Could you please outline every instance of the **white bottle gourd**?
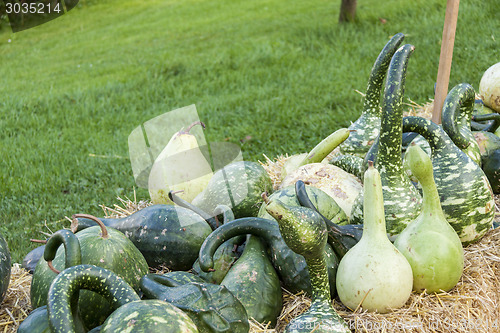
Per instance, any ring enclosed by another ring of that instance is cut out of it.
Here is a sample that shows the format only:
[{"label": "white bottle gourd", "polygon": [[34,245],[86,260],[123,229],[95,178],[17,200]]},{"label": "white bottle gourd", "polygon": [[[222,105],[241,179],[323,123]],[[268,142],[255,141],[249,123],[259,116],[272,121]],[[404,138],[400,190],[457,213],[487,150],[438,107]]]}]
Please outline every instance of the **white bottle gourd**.
[{"label": "white bottle gourd", "polygon": [[410,297],[413,283],[413,277],[411,267],[406,259],[389,240],[386,231],[382,187],[380,174],[370,161],[369,166],[364,175],[364,226],[362,237],[358,243],[345,254],[338,267],[336,284],[338,295],[343,304],[353,310],[359,307],[370,312],[388,313],[393,309],[402,307]]},{"label": "white bottle gourd", "polygon": [[419,146],[411,145],[407,152],[407,156],[412,174],[416,176],[423,189],[423,208],[421,214],[399,235],[394,244],[408,260],[412,268],[413,274],[413,288],[416,292],[425,290],[429,293],[450,290],[457,284],[462,274],[464,266],[464,257],[462,244],[456,232],[447,221],[442,210],[438,193],[433,177],[433,170],[430,158]]},{"label": "white bottle gourd", "polygon": [[168,143],[156,159],[153,165],[149,176],[148,185],[151,201],[155,204],[174,204],[167,195],[171,191],[179,192],[177,195],[187,202],[191,202],[201,191],[205,189],[209,181],[213,175],[211,166],[203,154],[194,135],[189,132],[193,126],[197,125],[206,126],[200,121],[192,123],[186,130],[180,130],[173,135]]}]

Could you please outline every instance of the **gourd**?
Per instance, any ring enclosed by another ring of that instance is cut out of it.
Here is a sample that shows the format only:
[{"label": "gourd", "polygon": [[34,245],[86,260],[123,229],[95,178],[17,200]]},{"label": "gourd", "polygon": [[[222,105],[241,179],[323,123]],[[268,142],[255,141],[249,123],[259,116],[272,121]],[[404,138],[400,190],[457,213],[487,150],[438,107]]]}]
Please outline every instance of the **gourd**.
[{"label": "gourd", "polygon": [[291,172],[304,165],[312,163],[320,163],[336,148],[349,137],[350,131],[346,128],[342,128],[334,132],[324,139],[313,148],[309,153],[305,153],[292,156],[284,162],[282,169],[280,174],[282,179]]},{"label": "gourd", "polygon": [[341,259],[337,274],[337,289],[339,297],[343,304],[353,310],[359,306],[364,310],[385,313],[404,305],[410,296],[412,289],[413,279],[411,266],[406,259],[394,246],[388,238],[386,233],[383,192],[380,174],[371,162],[364,176],[364,224],[363,235],[360,241]]},{"label": "gourd", "polygon": [[[365,156],[364,165],[364,171],[369,161],[373,161],[374,165],[379,171],[382,183],[385,202],[385,221],[388,235],[392,241],[409,223],[417,217],[420,212],[422,199],[418,191],[411,182],[404,169],[401,153],[402,149],[402,125],[403,111],[402,106],[408,60],[414,49],[413,45],[406,44],[396,51],[389,66],[387,80],[384,91],[384,101],[382,111],[380,134],[376,141]],[[363,209],[363,193],[360,193],[352,207],[350,223],[361,224],[364,216]]]},{"label": "gourd", "polygon": [[50,327],[53,333],[61,333],[86,332],[75,326],[73,314],[75,310],[76,302],[75,302],[81,289],[85,289],[101,295],[109,302],[112,313],[101,326],[100,333],[123,332],[130,331],[132,326],[135,332],[164,332],[166,323],[171,330],[177,332],[198,332],[195,325],[185,313],[170,304],[159,301],[142,301],[132,287],[121,278],[109,270],[93,265],[78,265],[66,269],[58,275],[51,285],[48,296],[47,308]]},{"label": "gourd", "polygon": [[180,283],[166,275],[152,274],[147,274],[141,280],[141,288],[146,298],[153,299],[158,299],[169,303],[183,310],[195,323],[200,332],[235,333],[249,332],[249,326],[247,314],[244,307],[241,303],[225,286],[206,283],[195,282]]},{"label": "gourd", "polygon": [[[191,268],[196,259],[201,245],[212,229],[202,217],[188,209],[172,205],[152,205],[123,218],[101,218],[105,226],[118,230],[131,240],[143,255],[149,266],[156,267],[163,265],[173,270],[187,270]],[[78,224],[72,226],[73,233],[95,224],[90,219],[78,218]]]},{"label": "gourd", "polygon": [[[324,215],[326,219],[333,220],[336,224],[341,225],[348,224],[348,219],[346,214],[339,206],[333,198],[320,189],[313,186],[306,186],[303,181],[299,180],[304,186],[304,190],[310,199],[312,203],[322,215]],[[290,185],[286,187],[276,191],[269,196],[269,200],[278,199],[285,204],[293,206],[301,206],[294,185]],[[274,219],[266,210],[267,204],[264,202],[261,206],[257,217],[269,219]]]},{"label": "gourd", "polygon": [[200,125],[205,129],[205,125],[198,121],[193,123],[184,130],[182,129],[173,135],[165,147],[154,161],[149,175],[148,188],[151,200],[155,204],[170,204],[172,203],[168,197],[168,192],[172,190],[180,192],[179,195],[186,201],[191,202],[207,185],[213,174],[210,164],[201,151],[196,138],[190,131],[194,126]]},{"label": "gourd", "polygon": [[446,97],[442,111],[442,124],[443,130],[447,133],[451,140],[475,162],[479,165],[481,165],[481,157],[478,145],[470,128],[472,113],[474,108],[475,92],[473,88],[470,84],[462,83],[453,87]]},{"label": "gourd", "polygon": [[267,256],[263,245],[258,237],[248,235],[246,243],[243,252],[241,256],[230,269],[220,284],[224,286],[243,304],[249,317],[263,324],[269,323],[271,327],[275,326],[279,315],[282,309],[282,292],[279,278],[271,262]]},{"label": "gourd", "polygon": [[225,205],[231,208],[236,218],[257,216],[262,201],[261,194],[264,192],[272,193],[273,189],[271,180],[268,174],[262,166],[255,162],[245,161],[229,163],[223,168],[216,171],[206,187],[191,203],[214,217],[214,209],[219,205]]},{"label": "gourd", "polygon": [[311,332],[312,327],[314,332],[350,332],[348,326],[332,307],[329,281],[326,258],[324,250],[327,245],[327,229],[322,217],[312,209],[301,207],[288,206],[279,201],[279,199],[269,200],[266,208],[267,212],[275,218],[279,226],[280,232],[288,247],[295,253],[304,257],[310,274],[312,304],[310,308],[304,313],[292,319],[285,329],[285,332]]},{"label": "gourd", "polygon": [[[273,265],[282,283],[284,288],[293,293],[303,291],[310,295],[311,289],[309,274],[304,258],[290,250],[281,236],[277,222],[274,220],[259,218],[239,218],[225,225],[223,225],[211,233],[206,239],[200,249],[199,256],[199,263],[202,270],[207,271],[213,267],[213,255],[218,247],[227,240],[235,236],[240,235],[251,234],[259,237],[265,247],[267,254]],[[338,259],[330,245],[327,244],[324,249],[326,255],[328,274],[330,282],[331,295],[335,295],[335,284],[336,268],[338,264]]]},{"label": "gourd", "polygon": [[358,156],[345,154],[346,155],[337,155],[332,158],[329,162],[331,164],[342,169],[343,170],[357,177],[358,178],[362,178],[363,172],[362,174],[363,166],[363,158]]},{"label": "gourd", "polygon": [[0,305],[4,298],[8,288],[10,280],[11,272],[11,258],[9,249],[7,243],[2,234],[0,234]]},{"label": "gourd", "polygon": [[493,193],[497,194],[500,193],[500,149],[497,149],[492,152],[486,157],[482,159],[482,169],[486,176],[492,188]]},{"label": "gourd", "polygon": [[[35,270],[35,268],[39,260],[43,255],[45,247],[45,245],[42,245],[35,248],[28,253],[23,259],[22,263],[22,267],[31,274],[33,274]],[[46,241],[41,241],[44,242]]]},{"label": "gourd", "polygon": [[[128,238],[120,232],[112,228],[106,228],[99,219],[93,216],[84,214],[75,214],[72,219],[83,218],[91,219],[100,225],[87,228],[74,235],[67,230],[61,230],[48,240],[45,248],[44,257],[37,265],[33,279],[31,292],[32,306],[38,307],[46,304],[50,283],[54,278],[55,273],[46,274],[51,266],[60,271],[64,269],[63,263],[66,262],[66,267],[72,266],[79,263],[96,265],[110,270],[121,277],[138,292],[140,278],[149,272],[147,263],[143,256]],[[81,292],[78,304],[79,313],[86,327],[93,328],[101,324],[110,313],[109,305],[105,299],[97,294],[85,290]],[[64,244],[66,249],[59,248],[59,244]]]},{"label": "gourd", "polygon": [[457,233],[464,246],[480,239],[491,227],[493,222],[495,205],[492,190],[487,178],[482,169],[454,144],[441,127],[431,121],[420,117],[411,116],[403,118],[403,132],[415,132],[423,136],[431,146],[431,159],[433,167],[434,180],[439,193],[441,206],[447,220]]},{"label": "gourd", "polygon": [[297,181],[301,180],[306,184],[318,188],[333,198],[338,205],[345,213],[349,219],[352,206],[356,198],[362,190],[362,185],[359,179],[338,167],[329,164],[319,163],[311,163],[300,167],[296,170],[285,177],[280,185],[280,189],[290,186],[294,186]]},{"label": "gourd", "polygon": [[47,306],[43,306],[37,308],[30,312],[28,316],[21,322],[16,332],[19,333],[52,333],[52,332],[49,326],[47,311]]},{"label": "gourd", "polygon": [[423,208],[421,213],[397,238],[394,245],[406,258],[410,264],[413,274],[413,290],[420,292],[424,290],[428,293],[443,291],[448,291],[456,285],[462,274],[464,266],[464,257],[462,244],[457,234],[447,221],[441,208],[439,196],[433,177],[432,164],[428,155],[417,146],[411,146],[408,150],[408,158],[411,170],[421,184],[423,192]]},{"label": "gourd", "polygon": [[[494,133],[496,136],[500,136],[500,130],[497,129],[500,127],[500,114],[498,113],[487,113],[489,114],[472,115],[472,120],[478,123],[480,123],[489,122],[489,124],[484,125],[481,129],[477,129],[481,131]],[[472,129],[472,124],[471,127]]]},{"label": "gourd", "polygon": [[311,209],[318,213],[323,219],[326,225],[328,234],[328,242],[340,260],[347,252],[351,248],[361,239],[363,229],[363,225],[351,225],[353,224],[340,225],[323,215],[316,207],[310,198],[307,192],[304,182],[298,180],[295,185],[295,193],[300,205]]},{"label": "gourd", "polygon": [[401,33],[398,33],[389,40],[378,56],[372,68],[369,78],[364,101],[363,110],[359,118],[348,127],[352,132],[347,140],[339,146],[341,154],[346,154],[355,155],[360,157],[364,157],[368,150],[379,134],[381,113],[379,108],[379,104],[382,85],[385,78],[390,61],[394,54],[401,44],[405,36]]},{"label": "gourd", "polygon": [[483,100],[485,105],[486,105],[497,112],[500,112],[500,62],[491,66],[484,72],[479,84],[479,93]]}]

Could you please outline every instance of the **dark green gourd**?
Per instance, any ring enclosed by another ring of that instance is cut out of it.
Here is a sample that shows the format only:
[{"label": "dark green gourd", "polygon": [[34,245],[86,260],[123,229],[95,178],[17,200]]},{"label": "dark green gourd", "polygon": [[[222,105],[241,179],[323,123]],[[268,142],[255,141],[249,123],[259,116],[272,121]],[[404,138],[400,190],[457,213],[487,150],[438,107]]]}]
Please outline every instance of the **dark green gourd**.
[{"label": "dark green gourd", "polygon": [[[124,218],[105,218],[101,219],[105,226],[118,230],[127,236],[144,256],[149,266],[156,267],[163,265],[173,270],[187,270],[191,268],[197,257],[199,249],[204,240],[212,231],[210,227],[202,217],[188,209],[177,206],[159,204],[144,208]],[[96,225],[90,219],[78,218],[78,225],[71,228],[75,232],[87,227]]]},{"label": "dark green gourd", "polygon": [[162,300],[171,304],[183,310],[196,324],[200,332],[223,333],[221,332],[234,333],[245,333],[249,331],[248,317],[244,307],[238,299],[224,286],[207,283],[194,282],[180,283],[177,278],[173,278],[168,275],[148,274],[141,279],[141,288],[146,298]]},{"label": "dark green gourd", "polygon": [[358,156],[344,154],[346,155],[337,155],[332,158],[329,163],[340,168],[348,173],[352,174],[362,180],[363,162],[363,158]]},{"label": "dark green gourd", "polygon": [[500,126],[500,114],[495,112],[491,113],[483,114],[477,114],[472,116],[472,120],[476,122],[485,123],[483,122],[487,122],[489,123],[485,125],[478,129],[476,129],[471,125],[471,129],[479,131],[482,131],[494,133],[495,135],[500,136],[500,130],[498,130]]},{"label": "dark green gourd", "polygon": [[327,229],[322,217],[313,210],[308,208],[287,206],[276,199],[269,202],[266,209],[276,220],[279,225],[280,232],[288,247],[295,253],[304,257],[309,271],[312,301],[311,306],[306,312],[292,319],[286,327],[284,332],[340,332],[345,333],[350,331],[347,325],[344,321],[332,307],[329,280],[326,258],[324,249],[327,244]]},{"label": "dark green gourd", "polygon": [[318,213],[323,219],[326,225],[328,234],[328,243],[329,243],[339,259],[341,259],[347,252],[351,248],[361,239],[363,230],[363,225],[354,225],[350,224],[344,225],[339,225],[326,217],[317,209],[315,204],[310,199],[305,186],[304,182],[300,180],[296,182],[295,187],[296,196],[301,206],[309,208]]},{"label": "dark green gourd", "polygon": [[10,280],[11,272],[11,258],[10,253],[7,242],[0,233],[0,303],[2,303],[8,288]]},{"label": "dark green gourd", "polygon": [[22,267],[31,274],[33,274],[35,270],[35,268],[40,258],[43,257],[44,249],[45,249],[45,245],[41,245],[32,250],[23,258]]},{"label": "dark green gourd", "polygon": [[413,274],[413,290],[420,292],[425,290],[429,293],[444,291],[448,291],[455,286],[460,279],[464,266],[464,257],[462,244],[457,234],[447,221],[441,208],[439,196],[433,177],[432,164],[428,155],[419,146],[410,146],[407,155],[412,174],[416,176],[423,189],[423,209],[421,213],[397,238],[394,245],[406,258],[410,264]]},{"label": "dark green gourd", "polygon": [[[402,126],[403,110],[402,105],[404,92],[406,72],[409,58],[415,49],[412,45],[406,44],[397,50],[392,59],[389,68],[384,93],[384,102],[382,112],[380,135],[370,149],[365,157],[365,170],[369,161],[373,162],[380,174],[384,196],[386,226],[388,235],[392,238],[400,233],[408,224],[417,217],[420,212],[422,199],[418,191],[411,182],[404,169],[401,153],[402,149]],[[351,216],[351,223],[358,224],[363,222],[363,193],[359,194],[353,206]]]},{"label": "dark green gourd", "polygon": [[[50,283],[54,278],[54,272],[48,272],[47,277],[44,273],[50,269],[49,264],[51,259],[56,270],[60,271],[70,264],[75,265],[80,263],[96,265],[110,270],[120,276],[138,292],[140,278],[149,272],[147,263],[143,256],[130,240],[122,233],[112,228],[107,228],[96,218],[90,215],[79,214],[74,215],[74,219],[82,217],[93,220],[101,225],[87,228],[74,235],[67,230],[60,230],[55,236],[50,238],[45,247],[44,257],[37,265],[32,285],[32,306],[37,307],[46,304]],[[100,295],[85,290],[80,293],[78,306],[83,323],[89,328],[93,328],[101,324],[111,312],[108,302]],[[36,278],[41,275],[41,284]],[[59,246],[60,244],[65,244],[65,249]]]},{"label": "dark green gourd", "polygon": [[352,131],[347,139],[339,146],[341,154],[345,154],[356,155],[360,157],[364,157],[371,145],[379,134],[381,113],[379,107],[381,90],[383,82],[386,76],[388,66],[394,54],[401,44],[404,38],[404,34],[398,33],[391,38],[382,50],[376,60],[372,68],[368,82],[362,114],[348,129]]},{"label": "dark green gourd", "polygon": [[282,309],[282,292],[279,278],[274,268],[265,251],[265,249],[258,237],[249,235],[247,239],[243,253],[226,275],[221,283],[224,286],[235,295],[245,308],[249,318],[252,318],[261,323],[265,324],[270,323],[271,327],[275,326],[279,315]]},{"label": "dark green gourd", "polygon": [[442,124],[443,130],[447,133],[451,140],[475,162],[481,166],[481,157],[478,144],[470,128],[471,124],[472,113],[474,108],[475,92],[473,87],[469,84],[465,83],[461,83],[452,88],[445,99],[442,111]]},{"label": "dark green gourd", "polygon": [[[299,180],[300,183],[304,184],[304,190],[314,206],[317,207],[317,210],[328,219],[339,225],[343,225],[348,224],[348,219],[346,214],[339,206],[333,198],[320,189],[310,185],[306,186],[303,181]],[[284,204],[297,207],[302,206],[296,193],[294,185],[290,185],[275,192],[269,196],[269,200],[279,199]],[[269,219],[274,219],[271,215],[267,213],[266,208],[267,204],[264,202],[259,210],[258,217]]]},{"label": "dark green gourd", "polygon": [[[277,222],[274,220],[259,218],[240,218],[220,227],[211,233],[207,238],[200,249],[199,258],[200,267],[204,270],[207,271],[213,267],[213,256],[218,247],[227,240],[235,236],[240,235],[252,234],[259,237],[266,249],[267,254],[283,284],[284,288],[293,293],[304,291],[310,295],[311,293],[311,287],[308,270],[304,258],[291,250],[286,244],[281,236]],[[338,263],[337,256],[328,243],[325,247],[325,252],[327,263],[328,275],[330,282],[331,294],[335,296],[335,282],[336,270]]]},{"label": "dark green gourd", "polygon": [[217,206],[222,204],[231,207],[236,217],[247,217],[256,216],[262,202],[261,194],[264,192],[272,193],[273,189],[271,180],[267,172],[259,163],[246,161],[234,162],[215,172],[205,189],[193,199],[192,204],[213,216],[215,215],[214,211]]},{"label": "dark green gourd", "polygon": [[28,316],[22,321],[18,328],[16,332],[19,333],[52,333],[52,332],[49,326],[47,311],[47,306],[43,306],[37,308],[30,312]]},{"label": "dark green gourd", "polygon": [[164,332],[166,327],[175,332],[198,333],[195,325],[185,313],[170,304],[155,300],[142,301],[132,287],[121,278],[109,270],[92,265],[78,265],[66,269],[58,275],[52,284],[48,296],[48,315],[50,327],[53,333],[66,333],[83,332],[76,327],[72,313],[75,309],[76,299],[80,290],[85,289],[96,293],[105,298],[110,305],[111,314],[100,328],[100,333],[126,332],[126,331],[159,333]]},{"label": "dark green gourd", "polygon": [[410,116],[403,119],[403,131],[408,132],[415,132],[423,136],[431,146],[431,158],[435,183],[440,196],[441,206],[447,220],[460,237],[462,244],[466,245],[479,239],[491,228],[493,222],[495,206],[492,190],[487,178],[479,166],[454,144],[442,128],[429,120],[419,117]]}]

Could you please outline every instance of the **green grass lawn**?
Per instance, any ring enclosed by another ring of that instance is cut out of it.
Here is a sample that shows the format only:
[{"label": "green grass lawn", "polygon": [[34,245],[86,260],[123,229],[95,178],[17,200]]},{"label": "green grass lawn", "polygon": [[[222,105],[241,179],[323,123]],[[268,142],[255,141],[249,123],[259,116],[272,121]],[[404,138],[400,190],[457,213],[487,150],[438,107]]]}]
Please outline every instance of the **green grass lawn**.
[{"label": "green grass lawn", "polygon": [[[62,17],[40,26],[14,34],[4,28],[0,33],[0,231],[8,241],[14,262],[20,262],[25,254],[37,245],[30,243],[30,238],[46,238],[41,232],[51,232],[70,224],[63,218],[76,213],[103,214],[99,204],[112,205],[117,202],[117,196],[133,198],[135,188],[139,199],[149,198],[146,190],[136,188],[128,155],[127,138],[131,131],[143,122],[176,108],[196,103],[201,120],[207,124],[205,134],[209,142],[226,140],[240,145],[245,159],[255,161],[285,153],[291,154],[308,150],[320,140],[338,128],[347,126],[359,116],[363,98],[354,89],[364,91],[373,61],[390,37],[399,31],[407,34],[406,41],[416,47],[408,68],[406,97],[423,104],[433,97],[433,86],[437,75],[445,2],[436,0],[396,1],[363,0],[358,2],[356,24],[337,25],[339,1],[289,1],[267,0],[243,1],[226,0],[212,1],[193,0],[175,1],[103,0],[92,5],[85,2]],[[469,82],[477,89],[483,71],[498,61],[500,30],[496,0],[461,2],[450,84],[450,88],[461,82]],[[241,142],[248,135],[252,139]]]}]

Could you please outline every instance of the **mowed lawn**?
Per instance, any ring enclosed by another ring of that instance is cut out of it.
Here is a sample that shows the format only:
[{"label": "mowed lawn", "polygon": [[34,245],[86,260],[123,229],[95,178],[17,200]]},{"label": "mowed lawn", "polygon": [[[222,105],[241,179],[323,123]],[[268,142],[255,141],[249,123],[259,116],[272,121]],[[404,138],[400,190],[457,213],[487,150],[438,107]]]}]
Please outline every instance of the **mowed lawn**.
[{"label": "mowed lawn", "polygon": [[[14,262],[20,262],[26,253],[37,245],[29,242],[31,238],[46,238],[46,234],[70,225],[65,217],[76,213],[103,214],[100,206],[118,203],[117,197],[147,199],[149,193],[135,184],[128,155],[128,134],[143,122],[174,109],[195,103],[201,120],[206,123],[205,136],[209,142],[227,141],[240,145],[245,159],[255,161],[285,153],[291,154],[306,151],[336,129],[347,126],[360,115],[363,97],[354,90],[364,91],[373,62],[390,37],[400,31],[407,35],[406,41],[416,47],[408,68],[406,96],[421,104],[433,97],[433,88],[436,77],[446,2],[438,0],[400,1],[363,0],[358,2],[357,23],[342,25],[337,24],[340,1],[221,0],[217,1],[197,0],[171,1],[107,0],[89,2],[81,0],[80,5],[60,18],[40,26],[14,34],[5,27],[0,33],[0,231],[8,241]],[[467,81],[477,89],[482,72],[499,60],[500,25],[497,0],[472,0],[460,3],[460,9],[450,86]]]}]

